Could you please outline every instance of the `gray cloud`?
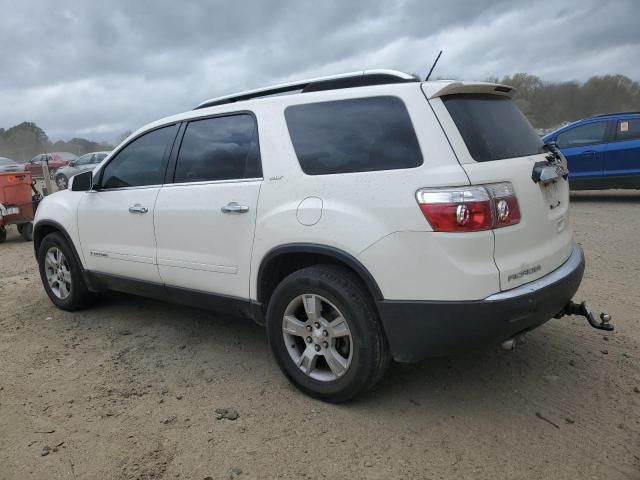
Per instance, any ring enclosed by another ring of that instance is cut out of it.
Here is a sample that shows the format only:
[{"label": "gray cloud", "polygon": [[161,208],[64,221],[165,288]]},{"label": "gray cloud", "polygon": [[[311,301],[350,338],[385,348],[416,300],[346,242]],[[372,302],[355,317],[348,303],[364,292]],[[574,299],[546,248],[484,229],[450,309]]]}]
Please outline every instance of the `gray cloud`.
[{"label": "gray cloud", "polygon": [[599,0],[487,1],[457,1],[393,0],[305,1],[299,0],[214,2],[205,0],[188,2],[115,0],[102,2],[31,0],[26,1],[0,0],[0,126],[7,127],[24,120],[36,121],[54,139],[78,136],[113,141],[123,130],[134,129],[156,118],[191,108],[205,98],[292,79],[366,68],[393,68],[424,74],[440,48],[446,50],[435,75],[476,80],[524,71],[552,80],[582,80],[594,74],[621,73],[640,80],[640,15],[635,0],[604,2]]}]

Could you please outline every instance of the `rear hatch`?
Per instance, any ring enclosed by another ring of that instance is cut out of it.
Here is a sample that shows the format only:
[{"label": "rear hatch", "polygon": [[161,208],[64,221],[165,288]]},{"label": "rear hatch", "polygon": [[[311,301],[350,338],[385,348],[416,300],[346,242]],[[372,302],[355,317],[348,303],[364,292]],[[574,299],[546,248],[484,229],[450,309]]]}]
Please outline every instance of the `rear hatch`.
[{"label": "rear hatch", "polygon": [[533,167],[539,162],[546,162],[553,156],[544,150],[543,143],[525,117],[510,98],[512,91],[510,87],[488,84],[459,84],[435,91],[423,87],[464,170],[473,185],[509,182],[513,185],[521,213],[520,224],[494,229],[494,259],[500,274],[500,290],[508,290],[539,278],[553,271],[566,261],[572,252],[573,240],[568,215],[569,192],[568,181],[560,175],[549,181],[536,183],[532,179]]}]

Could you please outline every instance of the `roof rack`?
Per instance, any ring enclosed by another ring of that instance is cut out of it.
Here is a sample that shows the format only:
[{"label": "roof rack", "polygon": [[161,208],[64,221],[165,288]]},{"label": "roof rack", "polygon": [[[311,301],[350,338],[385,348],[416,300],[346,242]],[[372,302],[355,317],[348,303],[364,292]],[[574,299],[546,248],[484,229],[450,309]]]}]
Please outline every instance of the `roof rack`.
[{"label": "roof rack", "polygon": [[374,70],[366,70],[309,79],[236,93],[207,100],[198,105],[195,109],[199,109],[267,96],[298,91],[302,93],[366,86],[420,81],[413,76],[396,70],[376,69]]}]

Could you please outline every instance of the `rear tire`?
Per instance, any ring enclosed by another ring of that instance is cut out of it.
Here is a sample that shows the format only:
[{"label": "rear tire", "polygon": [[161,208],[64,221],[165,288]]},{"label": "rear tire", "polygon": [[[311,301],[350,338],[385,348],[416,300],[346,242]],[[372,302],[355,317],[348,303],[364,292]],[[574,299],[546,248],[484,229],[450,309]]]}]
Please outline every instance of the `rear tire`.
[{"label": "rear tire", "polygon": [[55,232],[47,235],[42,241],[38,250],[38,260],[40,275],[45,291],[53,303],[59,308],[69,311],[74,311],[84,308],[90,303],[94,296],[87,288],[83,278],[81,267],[76,260],[71,247],[60,233]]},{"label": "rear tire", "polygon": [[4,226],[0,226],[0,243],[2,243],[6,241],[7,234]]},{"label": "rear tire", "polygon": [[357,277],[347,269],[331,265],[319,265],[302,269],[286,277],[273,292],[267,308],[267,328],[269,343],[280,369],[298,389],[311,396],[329,402],[342,402],[347,401],[373,387],[381,378],[388,367],[391,359],[385,336],[372,299]]}]

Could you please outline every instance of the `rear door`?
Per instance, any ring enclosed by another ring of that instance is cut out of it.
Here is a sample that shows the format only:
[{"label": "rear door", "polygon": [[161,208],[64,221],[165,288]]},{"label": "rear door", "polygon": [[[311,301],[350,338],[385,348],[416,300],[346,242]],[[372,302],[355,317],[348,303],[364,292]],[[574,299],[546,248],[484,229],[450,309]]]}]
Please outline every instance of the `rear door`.
[{"label": "rear door", "polygon": [[249,299],[250,262],[254,236],[258,197],[262,181],[256,122],[252,115],[244,113],[194,120],[186,125],[175,166],[174,183],[165,185],[159,193],[155,216],[158,264],[161,277],[166,285],[198,291]]},{"label": "rear door", "polygon": [[572,250],[573,242],[568,216],[569,189],[567,180],[561,177],[548,185],[534,182],[531,177],[535,162],[545,161],[545,154],[542,149],[543,143],[524,116],[508,96],[490,93],[458,94],[430,99],[431,105],[438,116],[455,152],[471,183],[476,185],[510,181],[515,191],[521,213],[521,220],[519,224],[493,230],[494,238],[494,260],[500,272],[500,286],[502,290],[510,289],[544,276],[559,267],[569,256]]},{"label": "rear door", "polygon": [[98,190],[84,193],[78,208],[78,224],[81,246],[88,270],[123,277],[155,283],[161,283],[156,260],[156,246],[154,230],[154,211],[157,197],[164,179],[169,153],[177,132],[177,124],[154,130],[135,139],[116,154],[97,175]]},{"label": "rear door", "polygon": [[567,129],[556,136],[556,143],[567,159],[569,170],[569,177],[572,188],[581,189],[597,189],[602,188],[602,184],[605,161],[605,152],[607,148],[607,134],[608,120],[595,120]]},{"label": "rear door", "polygon": [[607,146],[604,159],[603,188],[640,188],[640,117],[630,117],[616,121],[612,141]]}]

